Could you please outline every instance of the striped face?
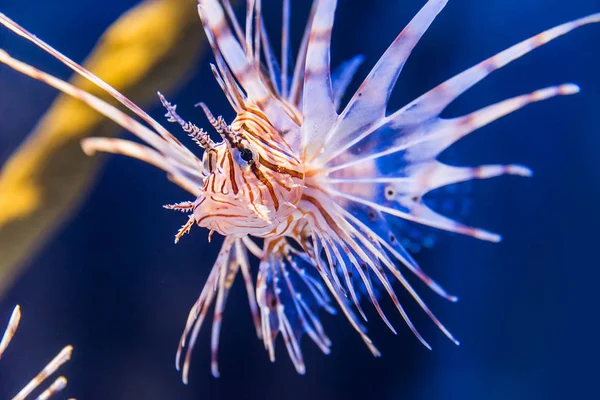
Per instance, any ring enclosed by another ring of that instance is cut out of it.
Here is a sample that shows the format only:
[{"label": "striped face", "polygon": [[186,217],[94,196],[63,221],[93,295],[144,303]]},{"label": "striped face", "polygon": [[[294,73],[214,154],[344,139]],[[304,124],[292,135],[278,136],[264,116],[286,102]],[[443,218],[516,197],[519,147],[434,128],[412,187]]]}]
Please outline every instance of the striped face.
[{"label": "striped face", "polygon": [[244,236],[248,234],[259,237],[266,237],[283,234],[297,217],[296,204],[302,195],[304,184],[304,171],[301,163],[277,131],[256,112],[244,112],[237,117],[227,132],[223,134],[224,140],[205,152],[203,163],[208,177],[204,180],[203,194],[195,201],[194,216],[197,224],[226,236]]}]

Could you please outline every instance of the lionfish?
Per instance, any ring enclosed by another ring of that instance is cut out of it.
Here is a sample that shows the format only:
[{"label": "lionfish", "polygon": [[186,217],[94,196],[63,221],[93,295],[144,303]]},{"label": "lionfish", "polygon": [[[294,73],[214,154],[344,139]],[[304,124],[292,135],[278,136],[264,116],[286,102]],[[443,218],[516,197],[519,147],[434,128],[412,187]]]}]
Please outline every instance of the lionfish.
[{"label": "lionfish", "polygon": [[[69,345],[61,350],[42,370],[38,375],[31,380],[12,400],[25,400],[35,390],[49,377],[55,373],[59,368],[71,358],[73,348]],[[15,334],[21,318],[20,308],[17,304],[13,310],[7,327],[0,342],[0,360]],[[64,376],[60,376],[46,389],[35,399],[48,400],[65,388],[67,384],[67,380]]]},{"label": "lionfish", "polygon": [[[203,151],[201,159],[140,108],[96,76],[2,14],[0,23],[44,49],[77,73],[98,85],[143,121],[147,126],[98,98],[0,51],[1,62],[84,102],[135,135],[143,143],[113,138],[88,138],[81,143],[86,154],[101,152],[122,154],[146,162],[165,171],[171,181],[190,192],[192,199],[164,207],[190,215],[175,237],[177,243],[195,224],[226,237],[199,297],[190,312],[175,359],[187,384],[191,353],[209,309],[214,304],[211,346],[211,374],[218,377],[217,353],[224,308],[232,285],[239,272],[243,277],[256,330],[273,362],[275,358],[274,343],[280,333],[298,374],[306,372],[300,342],[305,334],[327,355],[332,345],[318,316],[321,310],[334,314],[339,309],[375,357],[380,355],[365,329],[364,299],[371,303],[386,325],[395,332],[380,304],[382,293],[389,297],[411,331],[427,348],[431,347],[417,331],[395,293],[394,284],[402,286],[445,335],[458,344],[409,283],[404,267],[439,295],[451,301],[457,300],[425,273],[402,244],[397,219],[493,242],[502,240],[498,234],[466,226],[435,211],[423,199],[427,193],[452,184],[504,175],[531,176],[531,170],[521,165],[485,165],[474,167],[457,167],[437,161],[437,156],[456,142],[480,128],[527,105],[561,95],[573,95],[580,90],[574,83],[555,86],[518,96],[456,118],[439,117],[451,102],[491,73],[535,49],[583,25],[600,22],[600,13],[566,23],[521,42],[449,79],[392,114],[386,110],[390,94],[410,54],[438,14],[446,5],[448,0],[429,0],[383,54],[351,98],[342,105],[343,95],[361,60],[356,57],[331,73],[330,48],[336,0],[314,0],[294,62],[290,60],[290,0],[282,0],[281,58],[277,57],[264,25],[261,0],[247,0],[244,25],[237,18],[229,0],[199,0],[197,9],[214,54],[212,72],[237,116],[231,122],[213,115],[204,102],[199,104],[222,141],[215,142],[207,132],[177,115],[176,108],[158,92],[169,122],[179,125]],[[255,285],[250,267],[249,254],[260,260]]]}]

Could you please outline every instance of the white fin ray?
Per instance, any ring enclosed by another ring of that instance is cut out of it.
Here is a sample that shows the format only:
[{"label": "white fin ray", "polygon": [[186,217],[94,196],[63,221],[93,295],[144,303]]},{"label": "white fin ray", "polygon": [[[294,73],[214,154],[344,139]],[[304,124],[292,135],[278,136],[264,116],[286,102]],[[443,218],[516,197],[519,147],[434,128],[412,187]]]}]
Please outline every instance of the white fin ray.
[{"label": "white fin ray", "polygon": [[220,375],[218,364],[218,353],[220,334],[222,324],[223,314],[225,310],[225,306],[230,289],[240,268],[239,262],[237,262],[235,250],[232,247],[230,258],[225,267],[221,268],[218,283],[217,296],[214,310],[214,314],[211,335],[211,372],[214,377],[219,377]]},{"label": "white fin ray", "polygon": [[281,43],[281,66],[280,77],[282,98],[287,99],[289,92],[288,74],[290,55],[290,33],[291,9],[290,0],[282,0],[282,20]]},{"label": "white fin ray", "polygon": [[[65,363],[70,360],[74,348],[70,345],[65,347],[31,380],[12,400],[24,400],[47,379],[52,375]],[[66,380],[63,376],[62,379],[59,378],[58,384],[53,384],[45,391],[46,395],[52,396],[66,386]]]},{"label": "white fin ray", "polygon": [[200,161],[191,153],[191,158],[186,153],[185,157],[171,146],[165,140],[149,129],[113,106],[97,97],[76,87],[69,83],[48,74],[36,68],[22,62],[12,57],[5,51],[0,49],[0,62],[27,76],[45,83],[74,98],[78,99],[132,133],[145,142],[156,149],[175,159],[183,161],[189,165],[201,165]]},{"label": "white fin ray", "polygon": [[[457,297],[450,294],[435,281],[425,273],[409,253],[399,241],[387,222],[384,215],[380,212],[367,207],[361,206],[362,210],[354,207],[349,211],[340,206],[340,211],[345,218],[363,232],[369,232],[367,236],[371,238],[403,265],[407,268],[432,290],[443,298],[453,302],[457,301]],[[394,276],[398,277],[400,272],[395,264],[386,264]]]},{"label": "white fin ray", "polygon": [[[450,119],[443,119],[436,117],[431,121],[424,121],[419,124],[404,119],[404,115],[400,114],[386,126],[360,143],[367,151],[363,154],[354,155],[346,160],[330,169],[331,178],[326,180],[340,197],[369,206],[375,203],[376,209],[391,215],[436,228],[464,234],[485,240],[500,241],[499,236],[482,230],[467,227],[435,212],[421,202],[421,198],[430,191],[449,185],[475,179],[486,179],[503,175],[531,176],[532,172],[528,168],[518,165],[487,165],[476,167],[454,167],[436,161],[436,157],[443,151],[465,136],[490,123],[530,104],[561,95],[570,95],[578,92],[579,88],[571,83],[539,90],[497,103],[461,117]],[[389,135],[389,130],[404,133],[389,143],[382,145],[384,135]],[[381,170],[388,164],[394,165],[392,173],[385,173]],[[353,172],[351,177],[345,177],[344,170],[351,168]],[[375,170],[359,166],[374,165]]]},{"label": "white fin ray", "polygon": [[230,0],[222,0],[223,6],[232,24],[234,31],[239,42],[242,43],[245,41],[245,35],[238,20],[236,16],[233,8],[231,4]]},{"label": "white fin ray", "polygon": [[13,310],[9,319],[8,325],[4,332],[0,341],[0,360],[3,354],[6,350],[8,346],[13,338],[15,334],[21,319],[21,314],[20,307],[18,304]]},{"label": "white fin ray", "polygon": [[[326,237],[331,236],[335,242],[335,246],[341,250],[343,257],[336,261],[343,262],[345,258],[352,272],[356,271],[359,276],[361,284],[364,288],[371,302],[382,320],[395,335],[396,333],[395,329],[384,313],[380,305],[373,285],[369,273],[370,269],[366,267],[365,263],[360,261],[368,260],[369,267],[373,270],[376,270],[372,260],[365,254],[363,250],[353,251],[353,249],[359,248],[357,244],[352,237],[347,236],[342,238],[337,235],[330,232],[323,232],[317,235],[324,246],[326,242]],[[359,301],[356,297],[354,284],[350,282],[346,284],[353,295],[353,301],[357,309],[365,321],[367,320]],[[341,284],[336,279],[337,273],[332,273],[335,285],[342,289]],[[394,296],[392,291],[391,296]]]},{"label": "white fin ray", "polygon": [[[20,390],[18,394],[11,398],[14,400],[24,400],[33,392],[37,389],[64,364],[69,361],[72,355],[73,349],[72,345],[67,345],[24,387]],[[19,325],[21,318],[20,306],[18,304],[13,310],[7,326],[0,341],[0,359],[13,338]],[[36,398],[43,400],[48,400],[65,388],[67,384],[67,380],[64,376],[60,376]]]},{"label": "white fin ray", "polygon": [[166,157],[149,147],[138,143],[126,140],[113,138],[85,138],[81,143],[84,152],[88,155],[93,155],[97,152],[101,152],[124,155],[136,159],[140,160],[156,167],[168,173],[169,178],[181,187],[197,197],[201,194],[201,190],[203,177],[197,171],[187,168],[179,168],[171,161]]},{"label": "white fin ray", "polygon": [[[445,335],[457,345],[458,342],[443,324],[439,321],[412,287],[386,253],[386,249],[392,246],[384,246],[384,241],[371,229],[360,222],[342,207],[332,202],[323,194],[313,190],[303,200],[308,204],[303,204],[304,209],[316,208],[311,216],[312,228],[316,249],[315,254],[321,254],[320,258],[314,254],[316,264],[326,261],[332,263],[329,256],[324,257],[319,249],[327,251],[328,243],[334,241],[333,246],[338,247],[343,256],[336,255],[336,267],[341,263],[348,264],[355,277],[354,282],[346,284],[349,288],[360,287],[362,293],[367,295],[384,323],[395,333],[395,329],[384,313],[379,302],[380,293],[383,289],[392,301],[405,322],[418,340],[427,348],[432,348],[419,333],[398,299],[383,266],[397,279],[423,310]],[[418,268],[411,265],[411,269],[437,292],[450,300],[455,301],[456,297],[450,296]],[[331,275],[339,272],[328,273],[329,267],[326,271],[320,271],[325,282],[331,290],[341,294],[342,285]],[[347,301],[342,301],[340,305],[355,328],[361,332],[366,343],[370,344],[361,325],[357,324],[356,317],[350,309],[344,310],[348,306]],[[411,260],[404,259],[398,251],[392,253],[399,256],[407,265],[411,264]],[[371,274],[377,276],[376,280],[372,279]],[[360,305],[356,308],[361,311]]]},{"label": "white fin ray", "polygon": [[127,155],[142,160],[167,172],[173,181],[191,193],[197,195],[202,184],[202,176],[203,168],[199,159],[189,151],[181,152],[178,146],[165,139],[115,107],[97,97],[70,84],[11,57],[8,53],[0,49],[0,62],[28,76],[45,83],[74,98],[80,100],[136,136],[151,147],[144,146],[133,142],[109,138],[90,138],[82,140],[82,146],[85,152],[90,155],[98,151]]},{"label": "white fin ray", "polygon": [[354,312],[349,302],[346,297],[341,291],[340,286],[335,284],[335,280],[331,274],[328,267],[319,255],[322,253],[324,244],[318,237],[329,234],[329,231],[325,228],[326,222],[315,204],[311,202],[307,202],[303,207],[307,210],[313,211],[307,215],[310,225],[310,235],[312,239],[310,247],[304,244],[303,248],[320,275],[323,283],[324,283],[347,319],[371,352],[376,357],[382,356],[366,333],[366,329]]},{"label": "white fin ray", "polygon": [[[336,206],[339,214],[344,217],[339,219],[339,225],[345,227],[344,232],[348,232],[352,239],[344,239],[362,261],[367,263],[370,268],[376,275],[380,283],[385,289],[387,293],[408,326],[413,333],[422,344],[429,349],[432,349],[417,330],[403,308],[395,294],[395,292],[385,274],[380,264],[384,264],[387,268],[397,279],[423,310],[441,331],[452,341],[456,344],[459,343],[449,331],[430,310],[425,303],[415,291],[392,261],[389,258],[381,246],[373,230],[363,225],[356,227],[351,223],[352,219],[347,211],[345,211],[342,207]],[[389,325],[386,319],[380,314],[383,320]],[[373,304],[378,308],[378,304],[372,300]]]},{"label": "white fin ray", "polygon": [[[427,121],[416,121],[401,113],[386,118],[386,122],[369,135],[356,143],[347,145],[347,150],[362,149],[351,156],[347,152],[345,157],[339,157],[331,161],[328,171],[331,173],[376,160],[381,163],[389,159],[401,160],[404,168],[416,163],[435,159],[440,153],[465,136],[481,128],[530,104],[549,99],[556,96],[571,95],[578,93],[580,89],[574,84],[565,84],[546,88],[499,102],[463,116],[450,119],[435,117]],[[371,176],[372,181],[396,179],[400,176]],[[368,180],[370,176],[363,176],[359,173],[352,177],[356,180],[361,179]],[[394,132],[398,134],[394,138],[389,138]]]},{"label": "white fin ray", "polygon": [[239,88],[233,79],[228,79],[222,76],[220,72],[218,67],[211,63],[211,70],[217,82],[224,93],[229,102],[233,109],[237,113],[243,111],[243,105],[245,100]]},{"label": "white fin ray", "polygon": [[309,16],[297,55],[289,93],[287,100],[300,109],[302,102],[302,98],[307,52],[308,44],[310,37],[311,28],[315,17],[318,5],[318,0],[313,0],[311,11]]},{"label": "white fin ray", "polygon": [[[242,240],[229,236],[225,240],[198,299],[190,311],[186,325],[181,337],[176,356],[176,369],[181,370],[183,383],[187,384],[189,379],[189,371],[192,353],[200,330],[211,306],[215,301],[214,315],[211,336],[211,370],[214,377],[219,377],[219,371],[217,358],[221,325],[226,302],[229,292],[237,274],[241,269],[248,295],[250,307],[259,338],[259,323],[256,304],[254,300],[254,288],[249,276],[246,248]],[[185,356],[181,364],[184,349],[186,349]]]},{"label": "white fin ray", "polygon": [[[447,4],[447,0],[430,0],[413,19],[405,29],[401,32],[379,60],[342,112],[334,128],[328,132],[325,147],[334,149],[360,136],[372,126],[385,117],[388,101],[393,88],[410,54],[436,17]],[[327,157],[325,152],[319,159]]]},{"label": "white fin ray", "polygon": [[[193,160],[195,157],[192,152],[188,149],[168,131],[138,106],[111,86],[85,68],[64,55],[1,13],[0,14],[0,23],[18,35],[30,41],[54,57],[75,72],[96,85],[122,104],[143,120],[157,132],[166,141],[168,146],[181,155],[180,159],[186,161]],[[104,114],[110,118],[111,115]],[[29,75],[38,79],[33,75]]]},{"label": "white fin ray", "polygon": [[[559,96],[564,96],[573,95],[579,93],[580,89],[576,84],[562,84],[564,85],[553,86],[537,90],[530,93],[514,97],[483,108],[461,117],[449,119],[439,119],[444,127],[444,132],[432,140],[428,140],[424,144],[428,149],[422,149],[419,145],[415,146],[409,150],[411,159],[422,159],[425,157],[435,157],[462,138],[495,121],[519,110],[531,104],[547,100]],[[421,152],[424,154],[416,155]]]},{"label": "white fin ray", "polygon": [[316,14],[312,23],[308,45],[304,78],[302,110],[303,117],[302,128],[302,151],[305,159],[311,159],[315,152],[320,150],[327,133],[331,129],[337,118],[331,79],[330,56],[331,36],[337,0],[317,0]]},{"label": "white fin ray", "polygon": [[282,75],[278,62],[277,58],[272,48],[270,40],[267,33],[266,28],[263,21],[261,28],[261,33],[262,51],[264,56],[267,69],[269,76],[268,82],[269,82],[272,89],[277,95],[282,97],[282,83],[281,79]]},{"label": "white fin ray", "polygon": [[[317,234],[320,241],[326,254],[326,258],[330,267],[330,276],[332,276],[334,280],[334,284],[339,287],[341,293],[345,294],[347,288],[349,292],[353,303],[359,313],[365,322],[368,320],[362,308],[361,304],[351,277],[349,268],[352,269],[353,265],[349,259],[340,250],[339,246],[334,243],[332,237]],[[341,284],[336,269],[339,269],[344,279],[345,287]]]},{"label": "white fin ray", "polygon": [[[459,96],[493,72],[501,68],[537,48],[575,29],[588,24],[600,22],[600,13],[566,23],[543,32],[505,50],[468,69],[436,87],[391,115],[380,119],[351,140],[345,141],[340,147],[340,141],[335,145],[327,145],[319,159],[319,163],[331,165],[331,161],[385,126],[393,123],[397,128],[409,126],[427,125],[429,121],[436,120],[445,108]],[[400,136],[405,133],[399,132]]]},{"label": "white fin ray", "polygon": [[485,230],[466,226],[458,222],[443,216],[433,211],[423,204],[412,199],[403,199],[406,201],[400,206],[395,205],[389,206],[384,206],[372,200],[369,200],[332,189],[328,190],[333,196],[367,206],[387,214],[427,226],[447,231],[461,234],[483,240],[494,242],[499,242],[501,239],[500,235],[489,232]]},{"label": "white fin ray", "polygon": [[438,115],[452,102],[458,97],[493,72],[503,67],[534,50],[582,26],[600,22],[600,13],[598,13],[557,26],[532,37],[501,52],[491,57],[446,81],[403,108],[403,112],[415,116],[420,115],[425,118],[429,116]]},{"label": "white fin ray", "polygon": [[306,267],[310,267],[310,261],[298,255],[287,242],[285,238],[276,238],[265,245],[271,250],[263,256],[261,260],[257,282],[256,296],[261,315],[263,341],[271,361],[275,361],[275,341],[280,332],[283,338],[289,355],[298,373],[304,374],[305,366],[300,345],[302,335],[307,334],[325,354],[329,354],[331,342],[324,332],[322,325],[317,314],[320,308],[324,308],[331,313],[335,313],[329,304],[329,299],[320,284],[312,277]]},{"label": "white fin ray", "polygon": [[261,328],[260,317],[255,295],[255,290],[248,257],[248,247],[242,239],[236,239],[234,246],[236,259],[239,265],[243,277],[253,321],[258,338],[261,339]]},{"label": "white fin ray", "polygon": [[[278,97],[263,81],[260,72],[256,68],[253,57],[245,52],[243,47],[230,29],[222,7],[218,0],[198,0],[198,11],[206,32],[207,36],[216,55],[220,53],[226,62],[228,67],[246,93],[249,99],[265,113],[273,125],[282,133],[292,132],[298,130],[298,126],[286,111],[286,107]],[[249,26],[248,31],[253,27]]]},{"label": "white fin ray", "polygon": [[334,98],[334,102],[336,110],[340,108],[343,97],[345,94],[348,87],[355,75],[358,69],[364,61],[364,56],[358,55],[343,63],[336,68],[332,76],[332,87]]}]

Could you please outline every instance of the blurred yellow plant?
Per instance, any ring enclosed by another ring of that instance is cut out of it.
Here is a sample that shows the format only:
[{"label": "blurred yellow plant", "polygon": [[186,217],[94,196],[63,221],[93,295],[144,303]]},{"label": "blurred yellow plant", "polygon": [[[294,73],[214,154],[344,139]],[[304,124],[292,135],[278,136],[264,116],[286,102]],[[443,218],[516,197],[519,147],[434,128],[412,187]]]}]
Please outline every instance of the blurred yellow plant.
[{"label": "blurred yellow plant", "polygon": [[[60,95],[26,140],[5,164],[0,172],[0,297],[10,285],[22,267],[60,225],[64,219],[75,212],[91,184],[98,166],[98,157],[86,157],[80,148],[80,139],[91,136],[115,136],[120,130],[118,126],[77,100]],[[198,16],[195,12],[196,0],[146,0],[120,17],[103,35],[84,65],[97,75],[138,104],[143,106],[156,98],[156,89],[169,90],[181,83],[208,48]],[[114,104],[100,89],[76,75],[71,81],[77,86]]]}]

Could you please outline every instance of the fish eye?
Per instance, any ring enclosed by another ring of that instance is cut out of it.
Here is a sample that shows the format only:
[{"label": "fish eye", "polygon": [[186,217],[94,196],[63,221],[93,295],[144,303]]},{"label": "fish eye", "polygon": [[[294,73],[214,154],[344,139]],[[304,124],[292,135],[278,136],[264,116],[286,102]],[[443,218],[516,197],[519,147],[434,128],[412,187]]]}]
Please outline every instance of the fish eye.
[{"label": "fish eye", "polygon": [[253,163],[254,161],[254,155],[253,151],[248,148],[243,147],[239,147],[241,148],[236,149],[234,155],[234,157],[238,163],[242,166],[246,167]]},{"label": "fish eye", "polygon": [[252,151],[246,148],[242,148],[239,152],[240,152],[240,158],[248,163],[250,163],[253,159],[253,155]]}]

